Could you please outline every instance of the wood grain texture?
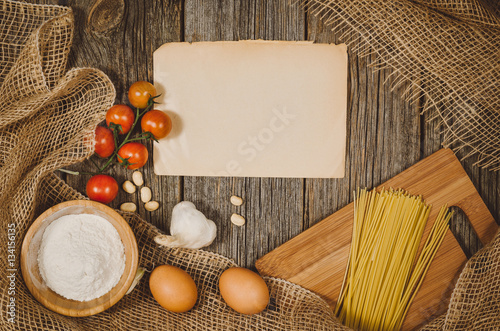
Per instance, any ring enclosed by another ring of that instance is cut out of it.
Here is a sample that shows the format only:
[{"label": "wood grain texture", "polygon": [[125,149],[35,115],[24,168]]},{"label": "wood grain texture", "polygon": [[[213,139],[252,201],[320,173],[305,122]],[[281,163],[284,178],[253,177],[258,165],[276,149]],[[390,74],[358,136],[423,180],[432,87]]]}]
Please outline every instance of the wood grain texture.
[{"label": "wood grain texture", "polygon": [[[407,88],[407,85],[398,86],[394,91],[389,88],[392,83],[389,70],[377,70],[368,64],[377,63],[376,56],[360,57],[349,50],[349,80],[348,121],[347,126],[348,130],[346,175],[345,179],[306,179],[307,211],[305,218],[306,227],[312,225],[352,201],[353,191],[360,187],[373,187],[393,176],[420,160],[420,137],[421,125],[419,117],[419,105],[406,102],[401,96],[403,90]],[[316,42],[329,43],[342,41],[339,37],[344,31],[332,31],[317,18],[310,15],[308,19],[308,39]],[[361,51],[366,52],[370,50],[366,49]]]},{"label": "wood grain texture", "polygon": [[[257,261],[256,266],[261,274],[285,279],[303,286],[321,295],[334,307],[340,291],[349,255],[354,207],[353,202],[273,251]],[[446,205],[460,207],[469,218],[482,241],[486,243],[491,240],[498,227],[492,216],[459,162],[449,149],[442,149],[382,184],[378,188],[402,188],[415,195],[422,195],[427,203],[433,206],[424,234],[426,238],[441,206]],[[403,330],[412,330],[445,311],[451,293],[450,291],[460,270],[466,261],[466,256],[449,230],[430,267],[427,275],[411,306],[403,326]]]},{"label": "wood grain texture", "polygon": [[[194,202],[203,212],[218,225],[217,239],[210,249],[234,259],[239,264],[252,268],[255,260],[274,248],[302,231],[304,179],[256,178],[214,178],[184,177],[184,199]],[[269,2],[265,1],[187,1],[185,7],[185,41],[206,41],[256,39],[303,40],[305,33],[304,12],[296,6],[288,6],[286,0]],[[246,219],[246,225],[242,227],[235,226],[230,221],[231,213],[238,213]],[[232,194],[243,198],[245,202],[240,208],[232,206],[229,199]]]},{"label": "wood grain texture", "polygon": [[[123,11],[117,10],[103,14],[98,11],[107,11],[106,5],[97,6],[103,1],[76,1],[70,0],[65,4],[72,7],[75,17],[75,35],[69,63],[69,67],[79,67],[90,66],[100,69],[110,77],[114,84],[117,92],[116,103],[128,103],[127,90],[132,83],[138,80],[152,81],[152,53],[165,42],[181,41],[183,33],[182,28],[182,15],[183,7],[181,1],[151,1],[141,0],[125,1]],[[149,212],[144,209],[144,204],[140,201],[139,190],[131,196],[121,189],[117,198],[109,205],[117,209],[121,203],[129,201],[137,204],[139,214],[145,219],[163,230],[167,230],[172,209],[175,204],[182,200],[182,179],[178,177],[155,176],[151,162],[149,166],[140,169],[144,177],[145,185],[149,186],[153,193],[153,200],[160,201],[160,208],[153,212]],[[78,176],[66,175],[66,182],[85,194],[85,186],[89,176]],[[116,166],[108,173],[117,179],[120,186],[126,179],[131,180],[131,171]],[[105,17],[110,15],[117,15],[108,19],[113,22],[107,31],[101,24],[97,27],[92,26],[92,16]],[[74,167],[74,170],[88,171],[94,169],[91,162],[87,161]],[[146,143],[152,160],[152,143]]]},{"label": "wood grain texture", "polygon": [[[437,120],[429,122],[431,114],[419,115],[424,98],[413,104],[402,100],[403,86],[393,89],[383,82],[391,75],[389,70],[375,70],[369,65],[376,57],[360,58],[349,52],[349,102],[347,128],[346,178],[333,180],[318,179],[228,178],[214,178],[155,176],[151,161],[142,169],[146,184],[152,188],[154,198],[160,202],[161,208],[153,213],[145,212],[137,194],[130,196],[122,191],[111,206],[117,208],[121,202],[130,201],[136,202],[141,216],[164,231],[168,231],[171,209],[180,200],[191,200],[218,225],[218,236],[214,244],[208,248],[235,260],[240,265],[252,268],[257,259],[352,201],[352,192],[359,186],[374,187],[439,149],[442,141]],[[169,0],[125,0],[121,19],[109,17],[110,29],[88,28],[89,16],[98,0],[43,0],[47,2],[72,6],[75,16],[75,36],[68,67],[92,66],[101,69],[112,79],[117,91],[117,102],[127,103],[126,93],[129,86],[138,79],[152,81],[152,53],[161,44],[173,41],[238,40],[250,39],[311,40],[318,42],[337,42],[344,31],[331,29],[296,5],[290,5],[288,0],[271,1],[259,0]],[[461,162],[494,217],[500,220],[500,175],[473,167],[474,159],[470,158]],[[481,246],[464,218],[454,218],[454,232],[460,239],[462,247],[472,254]],[[68,176],[64,176],[69,184],[84,194],[87,177]],[[236,227],[229,220],[233,211],[242,215],[248,220],[244,227]],[[116,177],[120,184],[131,177],[131,172],[116,168],[110,174]],[[233,207],[228,199],[233,194],[243,197],[246,202],[240,207]],[[73,168],[91,170],[92,164],[85,162]],[[459,160],[466,155],[467,151],[458,151]]]}]

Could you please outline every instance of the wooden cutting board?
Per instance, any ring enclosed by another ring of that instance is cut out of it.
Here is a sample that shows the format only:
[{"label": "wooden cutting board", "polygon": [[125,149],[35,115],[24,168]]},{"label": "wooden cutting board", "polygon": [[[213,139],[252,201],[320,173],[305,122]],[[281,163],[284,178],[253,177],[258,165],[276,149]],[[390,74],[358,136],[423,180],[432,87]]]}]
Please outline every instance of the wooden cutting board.
[{"label": "wooden cutting board", "polygon": [[[256,261],[256,268],[263,275],[281,278],[300,285],[322,296],[333,308],[336,303],[341,287],[348,258],[351,238],[353,214],[353,202]],[[402,188],[414,195],[422,195],[427,203],[433,205],[424,235],[425,239],[441,206],[445,204],[461,208],[469,219],[483,244],[489,242],[496,232],[498,226],[453,152],[448,149],[442,149],[416,164],[378,187],[393,188]],[[448,231],[421,287],[414,300],[403,325],[403,330],[413,330],[442,313],[446,310],[453,287],[463,266],[466,261],[466,257],[452,233]]]}]

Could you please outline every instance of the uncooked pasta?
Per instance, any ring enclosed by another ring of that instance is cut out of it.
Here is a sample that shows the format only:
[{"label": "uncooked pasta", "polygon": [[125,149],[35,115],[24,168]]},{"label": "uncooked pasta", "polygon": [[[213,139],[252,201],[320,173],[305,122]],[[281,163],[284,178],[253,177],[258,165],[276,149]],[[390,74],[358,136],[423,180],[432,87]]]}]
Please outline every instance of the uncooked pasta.
[{"label": "uncooked pasta", "polygon": [[426,205],[421,196],[413,196],[401,190],[391,190],[378,192],[362,190],[358,191],[355,201],[352,239],[348,264],[343,284],[335,312],[338,317],[346,326],[361,330],[399,330],[410,305],[422,282],[436,252],[442,242],[452,214],[446,206],[442,207],[419,255],[417,255],[430,212],[431,206]]}]

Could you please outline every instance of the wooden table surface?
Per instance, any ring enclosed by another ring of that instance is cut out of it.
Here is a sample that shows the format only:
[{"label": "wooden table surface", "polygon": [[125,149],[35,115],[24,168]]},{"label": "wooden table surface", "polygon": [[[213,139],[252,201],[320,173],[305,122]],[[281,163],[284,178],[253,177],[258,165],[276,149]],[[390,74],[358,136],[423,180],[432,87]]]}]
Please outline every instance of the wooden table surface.
[{"label": "wooden table surface", "polygon": [[[419,115],[425,97],[412,105],[402,99],[405,84],[391,91],[390,70],[376,71],[367,65],[377,60],[373,55],[366,58],[358,57],[349,50],[349,95],[347,125],[346,176],[342,179],[227,178],[155,176],[151,160],[143,169],[146,185],[152,188],[154,199],[161,203],[160,209],[154,212],[146,212],[140,202],[138,214],[164,231],[168,231],[171,212],[174,205],[183,200],[190,200],[218,226],[217,239],[208,249],[233,259],[241,266],[253,268],[256,260],[273,249],[352,201],[352,191],[359,187],[374,187],[441,148],[442,135],[436,130],[437,122],[428,122],[429,114]],[[187,0],[183,1],[147,0],[47,0],[49,2],[72,6],[76,21],[74,41],[70,57],[69,67],[96,67],[106,73],[114,83],[117,91],[117,103],[127,103],[126,90],[136,80],[153,81],[152,54],[162,43],[184,41],[188,42],[203,41],[259,39],[272,40],[312,40],[319,43],[338,43],[342,31],[333,31],[298,5],[289,5],[289,0],[223,0],[219,1]],[[500,174],[472,166],[477,158],[471,157],[461,162],[496,220],[500,220]],[[462,217],[455,217],[452,227],[467,255],[476,251],[480,244]],[[84,193],[87,176],[62,175],[70,185]],[[242,227],[233,226],[229,218],[233,212],[238,212],[246,218],[246,225]],[[126,179],[131,179],[131,172],[115,167],[111,173],[121,183]],[[139,201],[138,195],[130,196],[122,191],[111,206],[117,208],[122,201]],[[242,197],[245,202],[240,208],[232,206],[229,199],[232,194]],[[87,161],[73,168],[89,170],[91,166]],[[464,157],[465,153],[458,152],[458,158]],[[150,142],[148,148],[152,153],[152,146]]]}]

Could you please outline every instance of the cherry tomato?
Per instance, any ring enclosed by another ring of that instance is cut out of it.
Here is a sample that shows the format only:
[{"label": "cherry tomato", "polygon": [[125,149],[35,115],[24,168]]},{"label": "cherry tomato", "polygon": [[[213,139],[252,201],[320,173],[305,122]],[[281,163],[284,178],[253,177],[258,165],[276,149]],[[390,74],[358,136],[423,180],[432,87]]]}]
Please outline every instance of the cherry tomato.
[{"label": "cherry tomato", "polygon": [[90,178],[86,186],[86,192],[88,197],[92,200],[107,204],[114,200],[118,193],[118,185],[116,181],[113,177],[106,175],[99,174],[101,175],[96,175]]},{"label": "cherry tomato", "polygon": [[157,95],[156,89],[151,83],[144,81],[138,81],[133,84],[129,89],[128,94],[129,101],[134,107],[139,108],[146,108],[148,104],[149,99]]},{"label": "cherry tomato", "polygon": [[141,126],[143,132],[151,132],[156,139],[160,139],[166,137],[170,132],[172,128],[172,122],[169,116],[163,112],[159,110],[152,110],[144,114],[141,120]]},{"label": "cherry tomato", "polygon": [[135,115],[133,111],[129,106],[125,105],[114,105],[107,111],[106,118],[106,124],[109,126],[111,122],[118,124],[122,126],[122,130],[119,134],[125,134],[129,132],[132,126],[135,119]]},{"label": "cherry tomato", "polygon": [[102,158],[106,158],[113,154],[115,148],[115,144],[113,134],[111,130],[102,126],[97,126],[95,133],[95,153]]},{"label": "cherry tomato", "polygon": [[[131,170],[140,168],[145,165],[148,159],[148,153],[147,149],[143,144],[135,142],[127,143],[120,148],[117,155],[124,159],[128,159],[130,164],[127,168]],[[123,162],[119,157],[118,159],[119,163]]]}]

